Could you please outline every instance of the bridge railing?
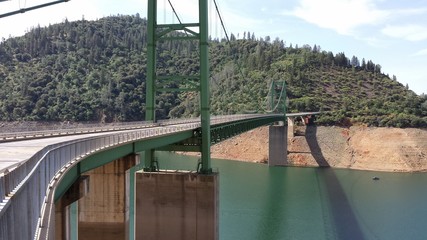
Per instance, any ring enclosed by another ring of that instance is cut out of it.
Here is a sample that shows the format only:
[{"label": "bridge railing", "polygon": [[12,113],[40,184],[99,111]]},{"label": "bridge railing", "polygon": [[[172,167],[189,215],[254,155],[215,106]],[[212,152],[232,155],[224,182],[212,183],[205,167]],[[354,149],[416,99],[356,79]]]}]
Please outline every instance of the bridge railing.
[{"label": "bridge railing", "polygon": [[[57,129],[50,129],[47,127],[42,127],[42,130],[30,130],[34,127],[28,128],[23,127],[10,132],[0,132],[0,142],[34,139],[35,138],[43,138],[59,136],[70,135],[104,132],[129,130],[152,127],[160,125],[168,125],[189,123],[201,121],[199,118],[192,118],[188,119],[176,119],[160,120],[155,123],[149,121],[137,122],[117,123],[104,125],[102,124],[84,124],[83,126],[67,125],[56,126]],[[214,116],[212,118],[212,123],[215,124],[225,121],[230,121],[245,118],[258,116],[255,114],[251,115],[245,114],[240,115]]]},{"label": "bridge railing", "polygon": [[[111,134],[79,140],[75,140],[63,143],[55,144],[46,147],[38,152],[24,163],[0,177],[1,190],[0,207],[0,239],[33,239],[37,229],[38,236],[48,234],[52,217],[54,213],[53,208],[53,199],[48,197],[53,195],[53,187],[65,171],[79,160],[98,151],[130,142],[162,135],[175,133],[200,127],[200,123],[191,123],[167,126],[160,128],[155,128],[138,130],[127,132]],[[43,213],[45,210],[47,214]]]},{"label": "bridge railing", "polygon": [[133,122],[133,123],[106,125],[93,124],[85,125],[82,127],[66,127],[58,129],[31,130],[23,131],[4,132],[0,133],[0,142],[23,140],[38,138],[42,138],[58,136],[83,134],[92,133],[104,132],[119,131],[136,129],[152,127],[158,125],[151,122]]}]

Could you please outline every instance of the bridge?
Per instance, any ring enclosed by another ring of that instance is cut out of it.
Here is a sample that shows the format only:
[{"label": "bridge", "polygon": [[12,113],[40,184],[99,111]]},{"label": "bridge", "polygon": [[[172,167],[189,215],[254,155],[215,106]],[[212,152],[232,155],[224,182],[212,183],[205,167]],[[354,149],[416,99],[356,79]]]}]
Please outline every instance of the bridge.
[{"label": "bridge", "polygon": [[[146,97],[146,121],[122,126],[48,131],[38,131],[4,134],[0,136],[0,149],[2,153],[0,159],[0,239],[91,239],[86,233],[113,230],[121,233],[111,239],[218,239],[218,173],[212,171],[210,164],[210,145],[258,127],[269,124],[269,166],[281,165],[286,161],[288,132],[293,133],[293,123],[295,118],[319,114],[314,112],[286,114],[286,100],[285,81],[271,81],[271,89],[277,89],[277,82],[280,86],[280,96],[275,96],[275,90],[268,96],[272,112],[280,105],[280,113],[221,116],[210,117],[208,45],[208,5],[206,0],[199,0],[199,23],[157,24],[157,0],[149,0],[148,5],[148,27]],[[199,40],[198,53],[200,74],[193,76],[183,76],[173,73],[169,76],[157,75],[156,56],[157,41]],[[157,121],[155,112],[156,93],[160,91],[194,91],[200,95],[200,118],[162,121]],[[176,172],[160,171],[159,162],[156,158],[155,151],[193,151],[201,153],[200,161],[194,172]],[[90,223],[101,223],[109,228],[98,228]],[[178,31],[179,35],[170,34]],[[190,88],[179,88],[184,85]]]},{"label": "bridge", "polygon": [[[125,161],[133,172],[148,167],[139,162],[138,154],[149,149],[172,151],[180,150],[195,151],[200,151],[201,124],[199,119],[176,120],[164,121],[157,123],[140,123],[113,128],[91,128],[30,132],[25,132],[1,135],[0,180],[0,239],[42,239],[59,238],[66,230],[69,237],[76,233],[77,229],[72,229],[71,225],[62,230],[56,223],[58,215],[55,219],[55,206],[62,202],[74,202],[91,191],[88,186],[87,172],[116,161]],[[284,114],[250,114],[212,117],[211,135],[213,144],[241,133],[261,126],[284,121]],[[134,225],[135,218],[131,216],[129,220],[129,235],[135,232]],[[300,113],[287,116],[289,117],[306,116],[318,113]],[[134,196],[133,187],[127,195]],[[283,153],[283,142],[279,146]],[[270,139],[270,147],[274,140]],[[134,235],[128,239],[135,239]]]}]

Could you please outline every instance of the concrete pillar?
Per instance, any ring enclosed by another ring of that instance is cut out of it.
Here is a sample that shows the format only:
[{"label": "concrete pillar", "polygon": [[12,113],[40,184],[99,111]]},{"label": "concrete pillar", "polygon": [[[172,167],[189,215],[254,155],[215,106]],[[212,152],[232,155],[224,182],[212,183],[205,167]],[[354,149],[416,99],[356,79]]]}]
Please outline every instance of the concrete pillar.
[{"label": "concrete pillar", "polygon": [[126,204],[128,191],[126,189],[128,184],[126,174],[127,170],[136,164],[139,160],[139,155],[129,155],[129,156],[119,159],[85,173],[90,177],[90,191],[88,195],[79,200],[79,232],[78,239],[83,240],[88,239],[92,240],[125,239],[126,233],[126,214],[128,210],[128,204]]},{"label": "concrete pillar", "polygon": [[67,191],[55,205],[55,239],[61,239],[66,240],[71,239],[76,239],[77,226],[78,226],[76,215],[78,215],[76,211],[77,201],[89,193],[89,176],[81,176]]},{"label": "concrete pillar", "polygon": [[287,117],[288,122],[287,137],[289,139],[293,138],[295,135],[295,121],[294,117]]},{"label": "concrete pillar", "polygon": [[138,171],[135,176],[136,183],[135,200],[135,240],[147,239],[158,240],[217,240],[219,237],[218,231],[219,187],[219,178],[218,173],[206,174],[200,174],[193,172],[163,172],[148,172]]},{"label": "concrete pillar", "polygon": [[287,135],[288,127],[286,126],[274,126],[274,125],[269,127],[269,158],[268,162],[269,166],[283,166],[287,165]]}]

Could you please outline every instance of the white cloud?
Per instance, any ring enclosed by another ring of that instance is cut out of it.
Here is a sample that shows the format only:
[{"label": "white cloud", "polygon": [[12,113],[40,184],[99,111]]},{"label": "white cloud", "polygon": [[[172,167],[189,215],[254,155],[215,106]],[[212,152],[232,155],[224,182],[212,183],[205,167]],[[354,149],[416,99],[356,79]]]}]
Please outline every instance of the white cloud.
[{"label": "white cloud", "polygon": [[412,55],[413,56],[427,56],[427,48],[422,50],[421,50]]},{"label": "white cloud", "polygon": [[426,40],[427,38],[427,27],[422,26],[418,25],[411,24],[407,25],[391,26],[386,26],[386,27],[382,29],[382,33],[386,35],[391,37],[404,39],[410,41],[419,41]]},{"label": "white cloud", "polygon": [[406,9],[402,9],[394,10],[394,13],[401,15],[405,15],[407,16],[423,14],[427,13],[427,8],[410,8]]},{"label": "white cloud", "polygon": [[383,21],[389,17],[390,13],[389,11],[381,10],[377,9],[373,0],[325,0],[321,1],[317,0],[300,0],[300,5],[290,12],[284,13],[287,15],[292,15],[302,19],[310,23],[320,26],[320,27],[334,30],[339,33],[345,35],[352,35],[355,28],[364,25],[373,25]]}]

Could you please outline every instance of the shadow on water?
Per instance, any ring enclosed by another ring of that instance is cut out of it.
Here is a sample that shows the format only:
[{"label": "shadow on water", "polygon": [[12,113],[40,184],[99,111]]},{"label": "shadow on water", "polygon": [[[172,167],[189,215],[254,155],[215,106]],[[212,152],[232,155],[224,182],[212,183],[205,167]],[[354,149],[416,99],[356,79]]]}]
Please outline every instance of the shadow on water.
[{"label": "shadow on water", "polygon": [[[316,174],[318,179],[320,190],[327,194],[328,206],[327,210],[332,214],[333,224],[331,228],[335,230],[336,239],[354,239],[361,240],[365,239],[364,235],[362,231],[347,197],[335,173],[334,169],[330,168],[329,164],[323,155],[317,139],[317,126],[313,125],[309,125],[306,129],[306,136],[307,142],[311,151],[312,155],[321,168],[316,170]],[[323,174],[317,174],[321,172]]]}]

